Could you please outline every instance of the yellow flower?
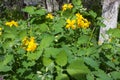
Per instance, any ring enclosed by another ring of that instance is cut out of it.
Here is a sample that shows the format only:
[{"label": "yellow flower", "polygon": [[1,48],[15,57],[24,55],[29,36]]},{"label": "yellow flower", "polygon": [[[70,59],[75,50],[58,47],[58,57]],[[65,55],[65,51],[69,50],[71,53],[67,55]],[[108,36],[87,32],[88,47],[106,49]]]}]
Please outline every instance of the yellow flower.
[{"label": "yellow flower", "polygon": [[89,27],[90,23],[90,22],[86,19],[79,13],[76,14],[77,20],[78,29],[79,28],[84,28],[85,29]]},{"label": "yellow flower", "polygon": [[30,40],[30,42],[35,42],[35,38],[33,37],[31,37]]},{"label": "yellow flower", "polygon": [[10,27],[11,27],[13,26],[18,27],[18,23],[13,20],[9,22],[7,22],[4,24]]},{"label": "yellow flower", "polygon": [[16,27],[18,27],[18,23],[13,20],[12,19],[11,24],[12,24]]},{"label": "yellow flower", "polygon": [[64,4],[62,7],[62,11],[66,11],[68,9],[72,9],[73,7],[73,5],[71,4]]},{"label": "yellow flower", "polygon": [[34,42],[30,41],[28,45],[26,50],[29,51],[35,51],[35,50],[37,46],[38,45]]},{"label": "yellow flower", "polygon": [[3,28],[0,28],[0,32],[2,29]]},{"label": "yellow flower", "polygon": [[67,9],[67,4],[64,4],[62,7],[62,11],[68,10]]},{"label": "yellow flower", "polygon": [[26,36],[22,41],[23,45],[26,45],[26,47],[29,43],[29,41]]},{"label": "yellow flower", "polygon": [[77,19],[83,19],[83,16],[79,13],[76,14]]},{"label": "yellow flower", "polygon": [[67,19],[66,22],[67,23],[66,28],[68,29],[69,28],[76,29],[75,22],[75,20],[73,20]]},{"label": "yellow flower", "polygon": [[35,51],[35,50],[37,47],[37,43],[35,43],[35,39],[36,38],[32,37],[28,40],[28,38],[26,36],[22,41],[23,45],[27,52],[28,51]]},{"label": "yellow flower", "polygon": [[82,26],[84,29],[88,28],[90,24],[90,22],[86,19],[84,18],[83,20],[84,22]]},{"label": "yellow flower", "polygon": [[11,22],[6,22],[5,25],[12,27],[14,25],[10,23]]},{"label": "yellow flower", "polygon": [[48,14],[47,14],[46,18],[53,19],[55,17],[50,13]]},{"label": "yellow flower", "polygon": [[68,6],[68,9],[72,9],[73,7],[73,5],[72,4],[68,4],[67,8]]},{"label": "yellow flower", "polygon": [[0,28],[0,35],[2,35],[2,28]]}]

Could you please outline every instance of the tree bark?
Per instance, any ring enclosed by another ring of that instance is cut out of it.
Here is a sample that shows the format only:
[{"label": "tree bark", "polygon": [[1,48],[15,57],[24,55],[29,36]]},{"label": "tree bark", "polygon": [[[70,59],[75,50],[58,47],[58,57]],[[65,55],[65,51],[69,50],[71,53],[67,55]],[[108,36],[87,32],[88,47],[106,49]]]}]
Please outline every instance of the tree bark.
[{"label": "tree bark", "polygon": [[48,12],[51,12],[56,11],[62,8],[60,7],[65,3],[70,3],[72,1],[68,0],[46,0],[46,8]]},{"label": "tree bark", "polygon": [[52,12],[53,10],[53,0],[46,0],[46,7],[48,12]]},{"label": "tree bark", "polygon": [[24,3],[27,5],[33,5],[33,6],[37,5],[41,5],[42,7],[46,8],[48,12],[51,12],[56,11],[60,9],[61,9],[61,7],[64,3],[68,3],[72,1],[70,0],[24,0]]},{"label": "tree bark", "polygon": [[104,18],[103,23],[107,26],[103,27],[101,26],[100,30],[99,39],[99,44],[101,44],[105,41],[109,39],[109,36],[105,33],[111,28],[116,28],[117,27],[117,23],[118,13],[119,9],[118,11],[120,1],[118,0],[105,0],[103,1],[102,12],[102,17]]}]

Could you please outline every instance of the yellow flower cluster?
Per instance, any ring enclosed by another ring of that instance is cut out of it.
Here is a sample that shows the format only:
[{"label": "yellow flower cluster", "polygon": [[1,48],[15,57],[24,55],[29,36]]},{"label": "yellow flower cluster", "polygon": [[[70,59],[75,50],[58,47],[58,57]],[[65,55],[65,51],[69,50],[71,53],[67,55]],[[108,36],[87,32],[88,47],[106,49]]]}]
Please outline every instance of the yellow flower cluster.
[{"label": "yellow flower cluster", "polygon": [[85,29],[89,27],[90,23],[87,19],[86,19],[79,13],[76,14],[76,19],[74,20],[67,19],[66,22],[67,23],[66,27],[67,29],[70,28],[74,29],[78,28],[82,28]]},{"label": "yellow flower cluster", "polygon": [[76,14],[77,20],[77,24],[79,28],[84,28],[85,29],[89,27],[90,23],[87,19],[86,19],[79,13]]},{"label": "yellow flower cluster", "polygon": [[35,51],[35,50],[37,47],[37,43],[35,43],[35,41],[34,37],[31,37],[29,40],[26,36],[22,41],[23,45],[27,52],[28,51]]},{"label": "yellow flower cluster", "polygon": [[68,9],[72,9],[73,7],[73,5],[71,4],[64,4],[62,7],[62,11],[66,11]]},{"label": "yellow flower cluster", "polygon": [[75,20],[73,20],[67,19],[66,23],[67,22],[66,28],[70,28],[75,29],[76,28],[75,25]]},{"label": "yellow flower cluster", "polygon": [[10,27],[11,27],[13,26],[18,27],[18,23],[13,20],[9,22],[7,22],[4,24]]},{"label": "yellow flower cluster", "polygon": [[2,28],[0,28],[0,35],[2,35]]},{"label": "yellow flower cluster", "polygon": [[55,17],[50,13],[49,13],[45,16],[47,17],[45,18],[52,19]]}]

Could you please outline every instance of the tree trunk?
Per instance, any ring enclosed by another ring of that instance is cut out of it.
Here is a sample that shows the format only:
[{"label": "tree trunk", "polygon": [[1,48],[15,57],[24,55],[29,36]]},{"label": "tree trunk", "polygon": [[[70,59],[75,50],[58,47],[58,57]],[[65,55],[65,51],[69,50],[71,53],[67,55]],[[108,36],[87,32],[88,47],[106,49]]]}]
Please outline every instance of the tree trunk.
[{"label": "tree trunk", "polygon": [[35,6],[36,5],[40,5],[45,8],[46,8],[48,12],[51,12],[56,11],[62,8],[61,7],[64,3],[68,3],[72,1],[68,0],[24,0],[24,3],[27,5],[31,5]]},{"label": "tree trunk", "polygon": [[45,6],[48,12],[51,12],[56,11],[62,8],[60,7],[65,3],[70,3],[72,1],[68,0],[45,0],[46,3]]},{"label": "tree trunk", "polygon": [[117,26],[118,10],[119,12],[118,7],[119,9],[119,2],[120,4],[119,0],[105,0],[103,1],[102,12],[102,17],[104,18],[103,23],[107,26],[103,27],[101,26],[100,30],[99,39],[99,44],[101,44],[105,41],[109,39],[109,36],[105,33],[111,28],[116,28]]}]

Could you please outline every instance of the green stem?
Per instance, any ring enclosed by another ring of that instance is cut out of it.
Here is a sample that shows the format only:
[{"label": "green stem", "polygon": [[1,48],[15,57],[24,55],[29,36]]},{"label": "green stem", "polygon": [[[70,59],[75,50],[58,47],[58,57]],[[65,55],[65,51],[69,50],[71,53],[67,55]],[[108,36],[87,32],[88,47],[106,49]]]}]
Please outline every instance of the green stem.
[{"label": "green stem", "polygon": [[94,27],[92,31],[88,42],[90,42],[93,36],[94,30],[95,32],[96,27]]}]

